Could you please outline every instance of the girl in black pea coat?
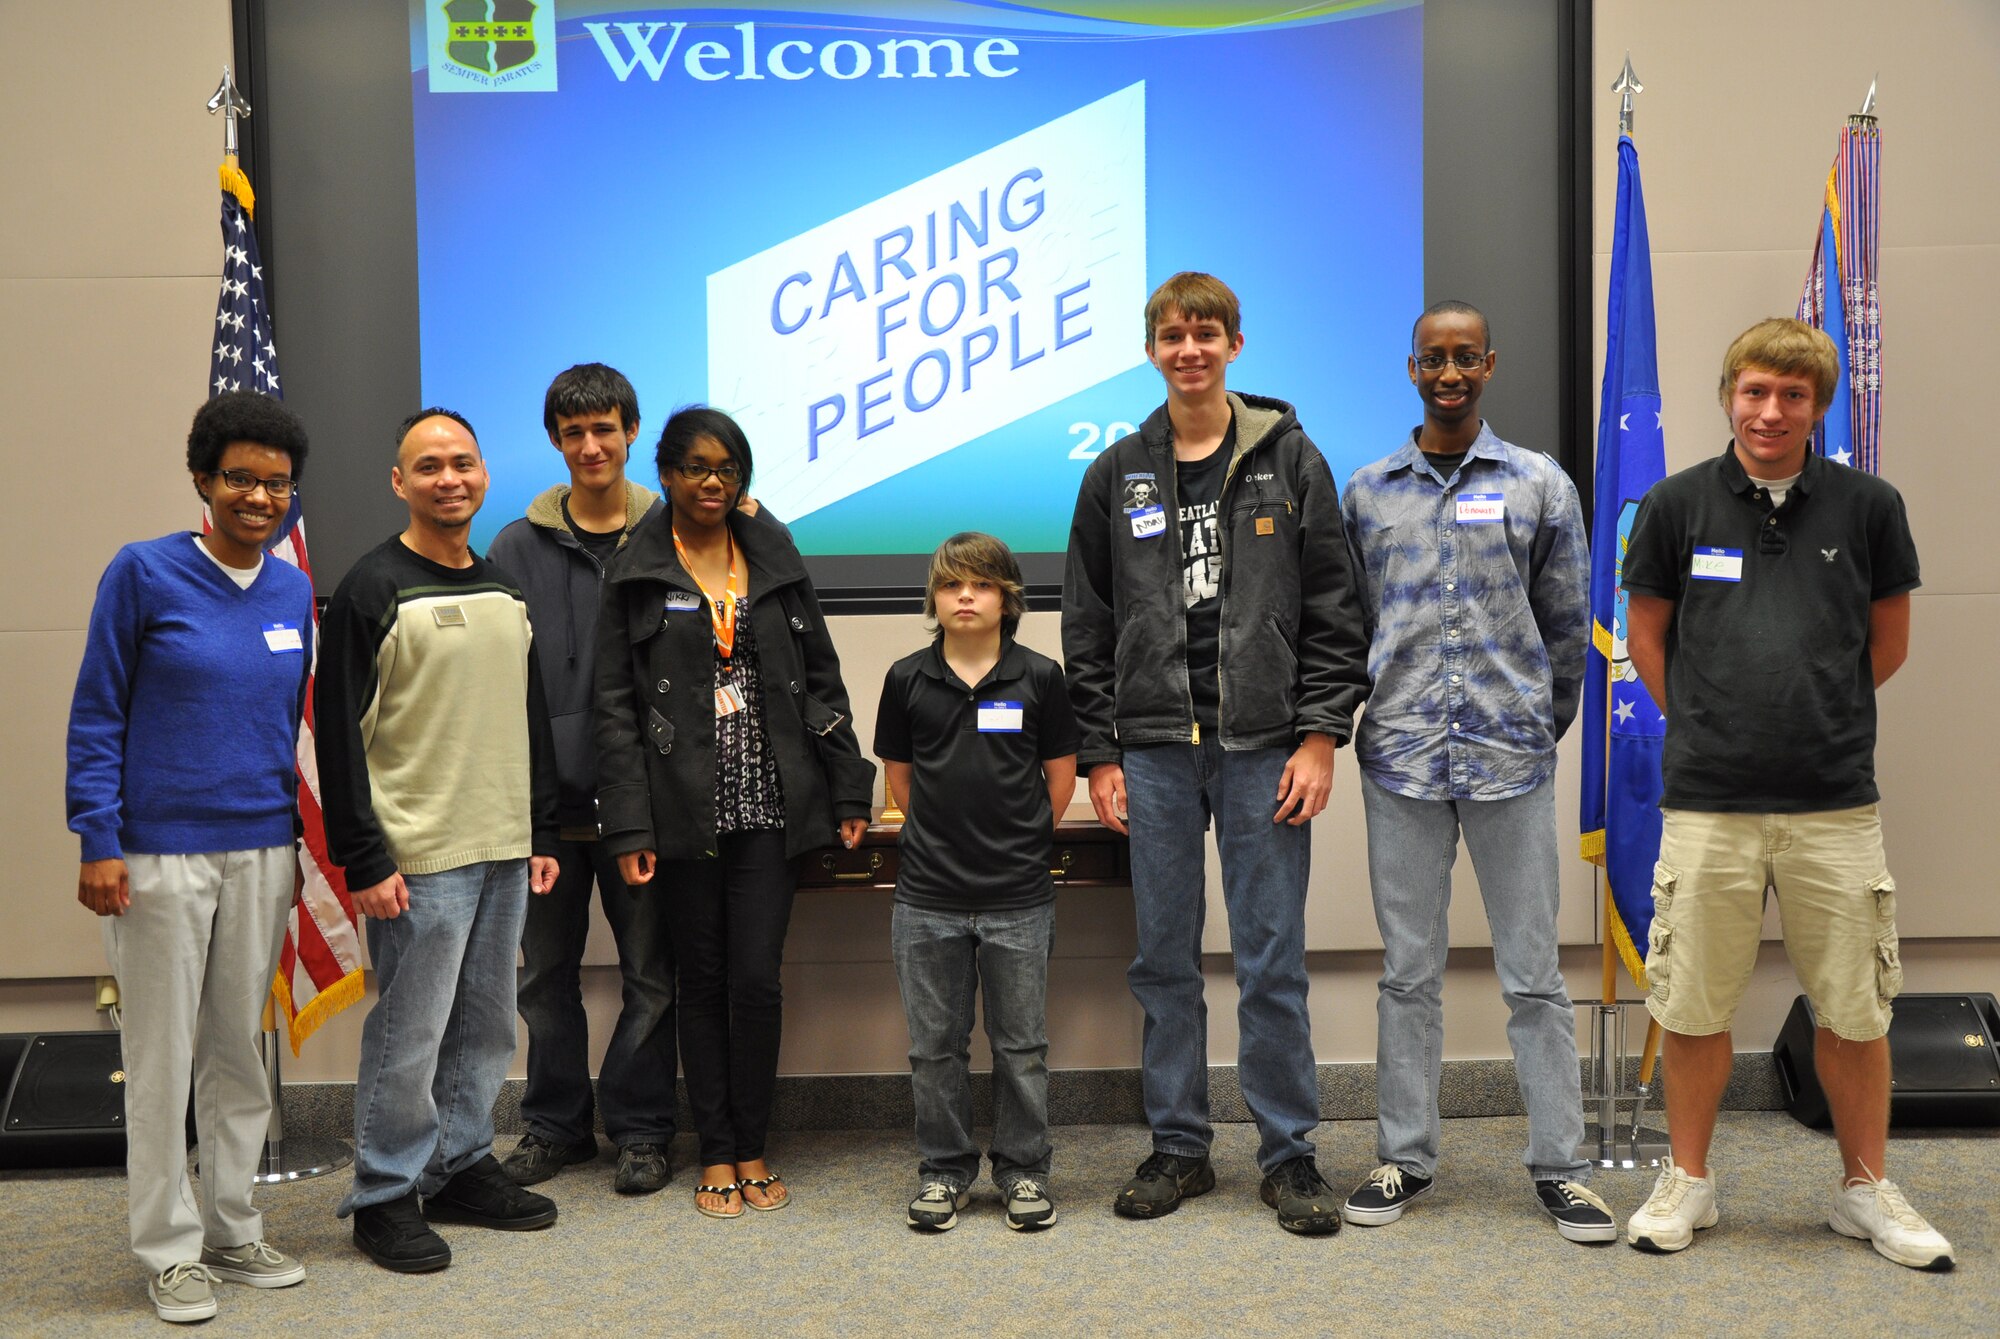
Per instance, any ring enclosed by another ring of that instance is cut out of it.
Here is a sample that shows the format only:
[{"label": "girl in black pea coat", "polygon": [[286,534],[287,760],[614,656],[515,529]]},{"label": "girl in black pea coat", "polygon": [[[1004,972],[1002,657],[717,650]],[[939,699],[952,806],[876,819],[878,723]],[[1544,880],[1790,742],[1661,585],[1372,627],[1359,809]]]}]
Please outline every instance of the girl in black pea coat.
[{"label": "girl in black pea coat", "polygon": [[781,528],[742,510],[751,475],[751,449],[738,424],[717,410],[693,406],[670,417],[658,442],[658,469],[669,504],[640,524],[608,569],[599,632],[595,701],[601,835],[637,896],[666,896],[678,968],[680,1047],[704,1165],[695,1207],[719,1219],[784,1207],[790,1194],[764,1157],[780,1040],[782,953],[801,857],[836,840],[852,848],[869,823],[874,767],[859,751],[835,649],[798,551]]}]

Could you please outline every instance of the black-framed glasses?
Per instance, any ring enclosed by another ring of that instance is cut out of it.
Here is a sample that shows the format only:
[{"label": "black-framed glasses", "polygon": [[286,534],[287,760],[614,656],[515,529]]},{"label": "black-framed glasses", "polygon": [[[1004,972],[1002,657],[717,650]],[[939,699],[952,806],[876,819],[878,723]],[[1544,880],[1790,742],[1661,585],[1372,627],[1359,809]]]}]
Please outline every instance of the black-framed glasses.
[{"label": "black-framed glasses", "polygon": [[1477,354],[1462,353],[1448,357],[1440,354],[1428,354],[1415,357],[1416,366],[1421,370],[1428,372],[1439,372],[1449,363],[1463,371],[1472,371],[1483,367],[1488,353],[1482,352]]},{"label": "black-framed glasses", "polygon": [[268,497],[275,501],[287,499],[299,490],[297,481],[285,476],[261,477],[243,469],[225,469],[212,472],[218,477],[234,492],[247,494],[262,486]]},{"label": "black-framed glasses", "polygon": [[741,468],[733,461],[728,461],[716,466],[709,466],[693,460],[684,460],[675,468],[682,478],[692,483],[701,484],[712,474],[728,487],[739,484],[743,478]]}]

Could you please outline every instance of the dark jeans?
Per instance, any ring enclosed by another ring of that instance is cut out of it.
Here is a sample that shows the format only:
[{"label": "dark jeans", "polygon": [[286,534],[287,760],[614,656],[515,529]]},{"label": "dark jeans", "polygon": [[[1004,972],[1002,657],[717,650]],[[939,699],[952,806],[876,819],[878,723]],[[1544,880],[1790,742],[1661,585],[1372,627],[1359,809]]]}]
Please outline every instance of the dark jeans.
[{"label": "dark jeans", "polygon": [[524,1124],[531,1131],[556,1143],[575,1143],[593,1134],[593,1099],[588,1063],[587,1021],[581,998],[580,967],[588,932],[593,881],[618,950],[623,1003],[601,1066],[597,1097],[607,1133],[615,1144],[670,1142],[674,1134],[676,1053],[674,955],[665,912],[672,884],[659,881],[632,893],[619,875],[616,858],[598,842],[564,841],[559,846],[560,876],[548,894],[530,898],[521,942],[523,957],[518,989],[518,1010],[529,1031],[527,1080],[521,1108]]},{"label": "dark jeans", "polygon": [[717,859],[660,862],[655,879],[671,890],[669,920],[679,962],[679,1035],[688,1093],[704,1166],[756,1160],[764,1156],[781,1038],[781,961],[797,881],[798,863],[786,857],[782,829],[720,834]]},{"label": "dark jeans", "polygon": [[897,903],[892,914],[892,947],[911,1038],[910,1057],[921,1181],[943,1180],[962,1190],[976,1181],[981,1157],[975,1141],[968,1049],[976,996],[981,996],[993,1063],[993,1178],[1004,1191],[1023,1176],[1046,1182],[1050,1168],[1046,1010],[1048,968],[1054,940],[1055,906],[1052,902],[1024,909],[981,913],[936,911]]}]

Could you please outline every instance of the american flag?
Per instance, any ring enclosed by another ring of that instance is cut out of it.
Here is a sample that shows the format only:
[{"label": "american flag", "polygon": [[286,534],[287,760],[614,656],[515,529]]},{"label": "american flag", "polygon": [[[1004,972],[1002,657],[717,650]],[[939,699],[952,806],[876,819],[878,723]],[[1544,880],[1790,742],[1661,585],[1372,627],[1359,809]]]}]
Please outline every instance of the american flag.
[{"label": "american flag", "polygon": [[[342,869],[329,860],[316,761],[312,688],[309,680],[297,746],[298,800],[305,832],[297,851],[302,884],[291,911],[273,992],[285,1009],[289,1042],[296,1056],[303,1041],[325,1020],[362,997],[363,985],[359,939]],[[221,166],[221,225],[225,249],[209,381],[211,395],[233,390],[252,390],[279,397],[280,383],[256,235],[251,221],[255,201],[251,188],[232,155]],[[301,493],[294,493],[281,533],[268,551],[312,576],[304,531]],[[203,531],[211,524],[204,508]]]}]

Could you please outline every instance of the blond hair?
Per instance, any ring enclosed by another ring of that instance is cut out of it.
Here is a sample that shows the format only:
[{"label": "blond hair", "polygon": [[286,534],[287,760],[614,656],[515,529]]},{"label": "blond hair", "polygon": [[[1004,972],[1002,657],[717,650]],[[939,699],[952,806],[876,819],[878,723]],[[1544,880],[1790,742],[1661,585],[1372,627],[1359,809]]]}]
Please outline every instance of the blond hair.
[{"label": "blond hair", "polygon": [[1782,375],[1807,377],[1815,383],[1815,409],[1822,412],[1830,406],[1839,380],[1840,368],[1838,352],[1830,336],[1806,323],[1792,318],[1770,318],[1750,327],[1734,340],[1725,354],[1717,399],[1727,411],[1742,370],[1752,368]]}]

